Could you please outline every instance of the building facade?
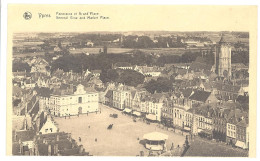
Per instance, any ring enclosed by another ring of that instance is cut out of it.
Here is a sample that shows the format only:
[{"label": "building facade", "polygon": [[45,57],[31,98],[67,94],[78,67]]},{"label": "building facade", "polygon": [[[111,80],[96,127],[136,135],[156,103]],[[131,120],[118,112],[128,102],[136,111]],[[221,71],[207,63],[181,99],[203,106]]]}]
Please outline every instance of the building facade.
[{"label": "building facade", "polygon": [[86,113],[96,112],[99,111],[99,105],[98,100],[99,102],[99,97],[98,92],[85,90],[83,85],[79,84],[77,87],[75,92],[57,95],[52,95],[49,99],[49,109],[52,115],[57,116],[65,116],[76,115]]}]

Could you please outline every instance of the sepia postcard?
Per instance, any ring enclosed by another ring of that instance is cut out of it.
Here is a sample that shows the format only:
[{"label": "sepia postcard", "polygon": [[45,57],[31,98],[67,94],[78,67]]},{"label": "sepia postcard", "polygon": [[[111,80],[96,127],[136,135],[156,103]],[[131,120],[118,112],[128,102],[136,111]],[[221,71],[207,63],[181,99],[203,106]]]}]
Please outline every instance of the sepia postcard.
[{"label": "sepia postcard", "polygon": [[126,156],[145,157],[149,156],[160,157],[256,157],[256,89],[257,25],[257,6],[157,5],[86,5],[8,4],[7,79],[7,155],[20,156]]}]

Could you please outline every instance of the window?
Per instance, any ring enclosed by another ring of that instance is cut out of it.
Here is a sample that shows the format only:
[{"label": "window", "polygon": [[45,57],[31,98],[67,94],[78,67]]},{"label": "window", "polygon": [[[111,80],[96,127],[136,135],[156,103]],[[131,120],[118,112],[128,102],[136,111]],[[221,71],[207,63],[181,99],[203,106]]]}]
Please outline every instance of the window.
[{"label": "window", "polygon": [[78,99],[78,103],[82,103],[82,97],[79,97]]},{"label": "window", "polygon": [[51,133],[52,132],[52,128],[50,128]]},{"label": "window", "polygon": [[48,129],[45,129],[46,134],[48,131]]}]

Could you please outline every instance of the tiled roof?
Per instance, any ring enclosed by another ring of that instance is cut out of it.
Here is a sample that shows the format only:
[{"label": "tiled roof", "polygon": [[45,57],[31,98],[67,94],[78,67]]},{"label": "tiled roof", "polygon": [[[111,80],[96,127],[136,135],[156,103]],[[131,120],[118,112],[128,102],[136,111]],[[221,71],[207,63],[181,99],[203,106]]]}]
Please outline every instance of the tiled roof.
[{"label": "tiled roof", "polygon": [[182,92],[182,93],[185,98],[189,98],[187,97],[191,96],[193,90],[191,88],[186,88],[188,89],[184,89]]},{"label": "tiled roof", "polygon": [[116,67],[128,67],[133,66],[129,63],[127,62],[119,62],[114,65]]},{"label": "tiled roof", "polygon": [[43,87],[41,88],[38,87],[34,88],[36,91],[38,96],[46,97],[50,97],[50,96],[52,92],[52,90],[48,88]]},{"label": "tiled roof", "polygon": [[36,134],[37,133],[33,130],[19,130],[21,131],[16,131],[17,139],[17,141],[20,140],[23,142],[24,141],[29,141],[33,140],[33,139]]},{"label": "tiled roof", "polygon": [[190,69],[194,71],[199,71],[203,70],[206,71],[210,71],[212,68],[212,64],[208,64],[208,63],[206,59],[201,57],[197,57],[195,61],[191,63],[193,64],[190,65]]},{"label": "tiled roof", "polygon": [[205,102],[208,98],[210,96],[211,92],[201,91],[195,91],[194,94],[192,94],[189,98],[189,99],[198,101],[203,102]]},{"label": "tiled roof", "polygon": [[113,90],[108,90],[105,96],[105,97],[109,98],[113,97]]}]

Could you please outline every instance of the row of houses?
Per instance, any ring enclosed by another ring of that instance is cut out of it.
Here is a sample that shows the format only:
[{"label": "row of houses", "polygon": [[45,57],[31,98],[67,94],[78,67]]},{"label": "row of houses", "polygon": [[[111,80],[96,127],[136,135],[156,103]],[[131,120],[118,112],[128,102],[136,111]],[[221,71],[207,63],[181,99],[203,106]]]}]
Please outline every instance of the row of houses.
[{"label": "row of houses", "polygon": [[240,104],[234,101],[224,102],[219,100],[213,91],[207,91],[189,88],[177,91],[166,93],[158,93],[150,94],[145,89],[139,88],[134,88],[120,84],[106,91],[105,100],[105,104],[109,106],[130,114],[134,115],[137,117],[143,117],[151,121],[157,121],[169,127],[173,127],[190,133],[193,135],[198,135],[212,139],[216,139],[234,145],[244,148],[248,148],[248,113],[238,108]]}]

